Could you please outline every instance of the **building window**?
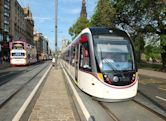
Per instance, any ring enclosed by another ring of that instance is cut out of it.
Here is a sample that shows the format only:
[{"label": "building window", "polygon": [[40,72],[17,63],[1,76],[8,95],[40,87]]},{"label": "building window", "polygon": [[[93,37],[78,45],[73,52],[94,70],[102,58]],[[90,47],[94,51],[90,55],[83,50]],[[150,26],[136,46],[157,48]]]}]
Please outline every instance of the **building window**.
[{"label": "building window", "polygon": [[0,32],[0,42],[3,41],[3,36]]}]

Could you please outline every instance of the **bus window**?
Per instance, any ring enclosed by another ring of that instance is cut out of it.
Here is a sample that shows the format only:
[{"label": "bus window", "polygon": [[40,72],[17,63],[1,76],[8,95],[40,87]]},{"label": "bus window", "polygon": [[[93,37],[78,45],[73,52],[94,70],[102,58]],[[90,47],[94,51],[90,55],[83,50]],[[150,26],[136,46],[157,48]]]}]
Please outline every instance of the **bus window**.
[{"label": "bus window", "polygon": [[24,44],[22,43],[13,43],[13,49],[24,49]]}]

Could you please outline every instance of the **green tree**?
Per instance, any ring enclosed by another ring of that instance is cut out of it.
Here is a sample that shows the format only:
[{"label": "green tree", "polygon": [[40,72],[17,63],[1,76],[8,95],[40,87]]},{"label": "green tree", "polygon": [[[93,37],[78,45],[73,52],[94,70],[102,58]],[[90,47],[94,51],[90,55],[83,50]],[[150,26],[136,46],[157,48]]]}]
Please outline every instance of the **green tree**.
[{"label": "green tree", "polygon": [[[141,38],[143,34],[144,37],[146,33],[152,33],[160,35],[161,47],[164,50],[160,52],[162,57],[163,66],[166,66],[166,45],[164,41],[165,41],[166,29],[166,6],[163,2],[163,0],[157,0],[153,1],[149,0],[139,0],[135,1],[131,0],[111,0],[111,2],[116,10],[116,18],[114,22],[115,25],[117,25],[122,28],[129,31],[130,32],[135,36],[140,36],[139,38]],[[142,45],[138,45],[143,43],[143,39],[141,39],[140,39],[139,42],[134,42],[136,47],[137,46],[139,47]],[[135,41],[138,41],[134,39],[132,39]]]},{"label": "green tree", "polygon": [[144,51],[146,59],[146,60],[150,61],[150,57],[154,63],[156,61],[158,60],[161,60],[160,51],[160,47],[152,45],[149,45],[145,46],[145,53]]},{"label": "green tree", "polygon": [[145,26],[145,31],[152,32],[153,32],[159,35],[160,37],[160,43],[161,43],[160,45],[162,50],[160,51],[161,55],[162,63],[164,68],[165,67],[166,69],[166,4],[162,1],[164,0],[155,0],[157,1],[152,1],[153,5],[149,6],[147,5],[148,7],[146,17],[149,23]]},{"label": "green tree", "polygon": [[89,20],[88,22],[87,18],[83,17],[79,17],[81,18],[78,18],[77,22],[74,24],[73,25],[71,28],[70,26],[69,33],[72,37],[73,40],[84,28],[90,27],[89,26]]},{"label": "green tree", "polygon": [[161,43],[161,49],[162,47],[161,55],[163,66],[164,67],[166,67],[166,34],[162,34],[164,35],[160,35]]},{"label": "green tree", "polygon": [[138,62],[141,62],[141,54],[143,53],[144,49],[145,42],[143,40],[143,34],[137,33],[137,34],[132,36],[132,38],[135,48],[136,54],[136,58]]},{"label": "green tree", "polygon": [[99,0],[95,9],[95,11],[92,17],[91,16],[90,24],[91,26],[96,27],[100,26],[101,28],[101,26],[104,27],[110,27],[114,26],[112,24],[113,19],[114,21],[115,13],[116,13],[115,9],[111,6],[110,1],[111,0]]},{"label": "green tree", "polygon": [[138,2],[131,0],[111,0],[112,6],[113,4],[114,9],[116,9],[116,14],[115,18],[113,22],[114,25],[117,26],[122,29],[129,32],[132,38],[135,48],[137,57],[137,61],[140,62],[141,58],[141,53],[143,52],[144,44],[145,44],[143,39],[144,37],[144,32],[143,32],[141,27],[142,27],[141,23],[143,23],[142,20],[144,12],[140,12],[140,11],[144,11],[143,6],[144,5],[140,5],[139,0]]}]

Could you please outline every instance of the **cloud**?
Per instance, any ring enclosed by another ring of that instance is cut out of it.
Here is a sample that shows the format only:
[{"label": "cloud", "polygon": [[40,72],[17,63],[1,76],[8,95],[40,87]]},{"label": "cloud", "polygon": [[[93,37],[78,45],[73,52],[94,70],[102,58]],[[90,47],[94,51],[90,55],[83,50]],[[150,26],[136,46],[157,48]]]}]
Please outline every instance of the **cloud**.
[{"label": "cloud", "polygon": [[33,19],[38,20],[47,20],[45,21],[49,20],[53,20],[53,18],[49,17],[33,17]]}]

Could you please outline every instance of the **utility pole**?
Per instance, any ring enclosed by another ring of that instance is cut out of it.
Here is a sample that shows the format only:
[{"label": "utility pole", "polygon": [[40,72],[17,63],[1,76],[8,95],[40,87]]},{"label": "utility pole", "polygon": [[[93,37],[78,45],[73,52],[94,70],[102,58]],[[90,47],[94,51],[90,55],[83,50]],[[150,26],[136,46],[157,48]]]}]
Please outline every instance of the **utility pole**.
[{"label": "utility pole", "polygon": [[58,24],[57,26],[58,22],[58,0],[55,0],[55,51],[56,53],[58,48],[57,46],[58,42],[57,44],[57,34]]}]

